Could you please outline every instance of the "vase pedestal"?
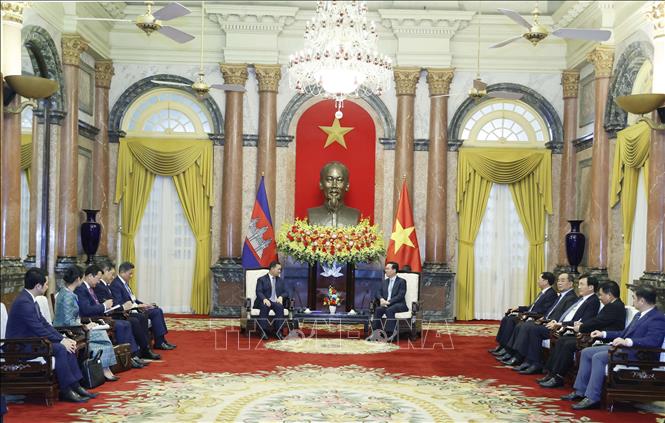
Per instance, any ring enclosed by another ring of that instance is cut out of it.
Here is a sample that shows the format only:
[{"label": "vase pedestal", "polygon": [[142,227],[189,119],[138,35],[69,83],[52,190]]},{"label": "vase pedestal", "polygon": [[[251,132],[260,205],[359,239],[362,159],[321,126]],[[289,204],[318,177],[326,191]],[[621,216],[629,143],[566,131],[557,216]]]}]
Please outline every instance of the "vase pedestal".
[{"label": "vase pedestal", "polygon": [[309,264],[308,281],[307,306],[311,310],[325,310],[323,303],[323,299],[328,293],[329,286],[333,286],[337,290],[338,294],[345,304],[345,308],[347,312],[354,308],[355,300],[355,266],[352,264],[343,264],[339,272],[342,276],[323,276],[322,273],[331,273],[324,270],[324,266],[321,263]]}]

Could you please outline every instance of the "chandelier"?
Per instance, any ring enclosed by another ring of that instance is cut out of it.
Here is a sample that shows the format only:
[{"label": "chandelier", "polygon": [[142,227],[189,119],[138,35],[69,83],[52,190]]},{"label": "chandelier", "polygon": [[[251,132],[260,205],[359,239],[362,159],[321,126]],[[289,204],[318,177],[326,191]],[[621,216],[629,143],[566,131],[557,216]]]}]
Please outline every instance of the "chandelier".
[{"label": "chandelier", "polygon": [[314,18],[307,22],[304,35],[305,43],[304,49],[290,56],[288,68],[290,86],[298,92],[326,98],[334,99],[337,110],[335,117],[339,119],[343,116],[341,109],[345,98],[364,96],[371,94],[379,95],[390,87],[392,75],[392,63],[390,58],[377,52],[378,36],[374,22],[367,22],[367,6],[365,1],[319,1]]}]

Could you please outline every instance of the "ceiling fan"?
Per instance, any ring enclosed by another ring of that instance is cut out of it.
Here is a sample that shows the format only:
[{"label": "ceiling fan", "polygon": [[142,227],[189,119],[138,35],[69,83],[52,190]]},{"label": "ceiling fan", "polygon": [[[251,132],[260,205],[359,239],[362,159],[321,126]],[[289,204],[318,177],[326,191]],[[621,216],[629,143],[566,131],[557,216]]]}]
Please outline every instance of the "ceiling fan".
[{"label": "ceiling fan", "polygon": [[523,38],[529,41],[535,46],[550,34],[561,38],[596,41],[607,41],[611,35],[611,31],[607,30],[590,29],[582,28],[562,28],[552,31],[539,22],[540,12],[536,2],[536,7],[532,12],[533,24],[530,23],[517,12],[509,9],[496,9],[511,19],[518,24],[528,29],[526,33],[500,42],[489,47],[490,48],[496,48],[501,47]]},{"label": "ceiling fan", "polygon": [[219,89],[227,91],[245,92],[246,90],[243,85],[233,84],[214,84],[210,85],[206,83],[204,78],[205,74],[203,70],[203,56],[204,34],[205,17],[204,6],[203,0],[201,3],[201,30],[200,65],[197,80],[191,85],[185,83],[157,80],[151,80],[151,82],[162,85],[191,87],[191,88],[199,98],[204,98],[208,93],[211,88],[215,89]]},{"label": "ceiling fan", "polygon": [[152,7],[155,1],[145,1],[147,8],[146,12],[142,15],[140,15],[133,20],[129,19],[93,18],[85,18],[77,17],[76,20],[104,21],[127,22],[132,22],[140,29],[148,35],[156,31],[177,42],[181,43],[185,43],[195,38],[194,36],[179,30],[171,26],[163,25],[163,21],[167,21],[190,14],[190,10],[178,3],[171,3],[152,13]]},{"label": "ceiling fan", "polygon": [[[481,12],[479,8],[478,15],[477,50],[476,77],[473,81],[472,88],[467,92],[470,99],[479,100],[484,97],[494,98],[511,99],[517,100],[522,98],[524,96],[519,93],[508,91],[495,91],[487,92],[487,83],[483,82],[480,77],[480,26],[481,28],[480,20]],[[440,97],[462,95],[460,94],[444,94],[440,95],[434,95],[430,97]]]}]

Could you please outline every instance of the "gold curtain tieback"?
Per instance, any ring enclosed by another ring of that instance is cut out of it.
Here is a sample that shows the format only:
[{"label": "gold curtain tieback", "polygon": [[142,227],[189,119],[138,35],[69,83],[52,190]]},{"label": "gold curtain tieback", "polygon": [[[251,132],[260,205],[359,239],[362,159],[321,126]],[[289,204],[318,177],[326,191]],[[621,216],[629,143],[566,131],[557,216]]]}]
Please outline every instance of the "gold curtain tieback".
[{"label": "gold curtain tieback", "polygon": [[530,244],[531,247],[535,247],[540,246],[545,244],[545,241],[541,241],[543,242],[531,243]]},{"label": "gold curtain tieback", "polygon": [[120,232],[121,236],[123,236],[130,237],[135,235],[132,233],[127,232],[123,231]]},{"label": "gold curtain tieback", "polygon": [[473,242],[468,241],[460,239],[459,238],[459,242],[463,244],[468,246],[473,247],[475,243]]},{"label": "gold curtain tieback", "polygon": [[210,234],[208,234],[198,237],[196,237],[197,242],[201,242],[206,240],[210,238]]}]

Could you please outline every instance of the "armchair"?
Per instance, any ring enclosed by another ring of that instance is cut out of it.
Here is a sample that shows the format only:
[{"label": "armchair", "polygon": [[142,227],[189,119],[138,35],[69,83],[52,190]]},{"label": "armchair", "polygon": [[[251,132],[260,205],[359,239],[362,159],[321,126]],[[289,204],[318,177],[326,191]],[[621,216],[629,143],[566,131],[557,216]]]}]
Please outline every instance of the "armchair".
[{"label": "armchair", "polygon": [[[412,341],[416,339],[422,331],[422,311],[419,302],[419,273],[401,272],[396,275],[406,280],[407,284],[407,290],[405,295],[405,299],[408,309],[407,311],[395,314],[397,325],[396,329],[398,338],[403,333],[408,333],[409,337]],[[378,302],[375,300],[370,302],[370,323],[374,318],[374,312]]]},{"label": "armchair", "polygon": [[0,391],[3,395],[32,394],[39,394],[44,395],[47,406],[53,405],[58,395],[58,386],[54,371],[55,359],[50,341],[41,337],[27,338],[4,339],[8,316],[5,305],[0,302],[0,371],[3,381],[0,385]]},{"label": "armchair", "polygon": [[[257,319],[260,313],[259,309],[254,307],[254,303],[256,299],[256,287],[258,279],[268,273],[268,269],[264,268],[258,269],[247,269],[245,272],[245,299],[243,309],[241,310],[240,323],[240,331],[248,334],[258,330],[257,325]],[[296,301],[288,297],[284,299],[284,316],[287,320],[287,326],[292,327],[291,322]],[[274,317],[274,310],[269,311],[269,318]]]}]

